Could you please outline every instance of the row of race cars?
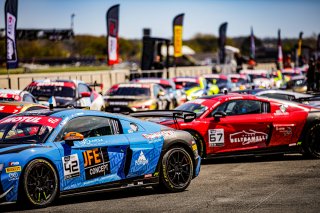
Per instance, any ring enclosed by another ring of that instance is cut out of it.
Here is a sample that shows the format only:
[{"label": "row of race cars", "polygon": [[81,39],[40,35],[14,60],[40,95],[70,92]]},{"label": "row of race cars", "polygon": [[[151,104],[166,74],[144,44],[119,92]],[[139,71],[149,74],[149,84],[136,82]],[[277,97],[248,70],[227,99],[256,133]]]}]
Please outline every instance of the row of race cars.
[{"label": "row of race cars", "polygon": [[[52,203],[56,198],[78,194],[83,194],[123,188],[151,186],[160,191],[178,192],[185,190],[189,185],[192,179],[199,175],[202,158],[276,154],[299,152],[309,157],[320,158],[320,109],[311,105],[317,103],[317,96],[283,91],[282,97],[280,90],[240,90],[246,93],[266,92],[267,96],[236,93],[228,93],[228,88],[222,93],[211,95],[204,93],[197,97],[189,98],[187,82],[179,84],[181,79],[201,79],[198,77],[184,77],[171,80],[163,79],[137,79],[132,82],[112,86],[103,98],[88,85],[79,81],[41,81],[33,82],[25,89],[30,93],[24,92],[12,94],[1,92],[0,112],[2,117],[0,121],[0,203],[22,201],[21,203],[36,207],[44,207]],[[42,104],[21,102],[28,95],[38,102],[57,106],[55,110]],[[82,106],[88,106],[93,110],[73,109]],[[129,115],[102,112],[98,110],[124,113]],[[164,82],[170,82],[171,88],[166,88]],[[216,80],[212,80],[212,85],[218,85]],[[175,110],[167,110],[175,106]],[[60,108],[72,106],[75,108]]]}]

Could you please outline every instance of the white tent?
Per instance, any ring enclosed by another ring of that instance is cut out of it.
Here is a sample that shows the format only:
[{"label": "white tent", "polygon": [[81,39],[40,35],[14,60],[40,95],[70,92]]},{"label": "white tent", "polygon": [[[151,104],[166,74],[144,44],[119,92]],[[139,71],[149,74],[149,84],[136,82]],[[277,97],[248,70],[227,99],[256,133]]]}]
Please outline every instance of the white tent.
[{"label": "white tent", "polygon": [[[188,46],[184,45],[182,47],[182,51],[183,55],[194,55],[195,53],[195,51]],[[165,56],[166,54],[167,49],[165,45],[164,44],[161,48],[161,54]],[[169,47],[169,55],[172,56],[173,56],[174,50],[173,46],[171,44]]]}]

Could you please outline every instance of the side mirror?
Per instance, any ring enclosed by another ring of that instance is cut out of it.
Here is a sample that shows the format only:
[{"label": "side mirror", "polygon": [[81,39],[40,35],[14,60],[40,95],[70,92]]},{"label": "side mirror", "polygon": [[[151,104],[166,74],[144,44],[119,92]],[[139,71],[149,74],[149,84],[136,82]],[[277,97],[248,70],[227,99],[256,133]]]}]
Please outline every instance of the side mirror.
[{"label": "side mirror", "polygon": [[65,143],[70,146],[74,146],[74,141],[81,141],[85,138],[84,137],[81,133],[75,132],[71,132],[67,133],[64,137]]},{"label": "side mirror", "polygon": [[219,119],[228,115],[226,113],[222,111],[220,111],[216,112],[213,116],[216,120],[221,120]]},{"label": "side mirror", "polygon": [[89,92],[84,92],[80,93],[81,98],[86,97],[90,97],[91,95],[91,93]]}]

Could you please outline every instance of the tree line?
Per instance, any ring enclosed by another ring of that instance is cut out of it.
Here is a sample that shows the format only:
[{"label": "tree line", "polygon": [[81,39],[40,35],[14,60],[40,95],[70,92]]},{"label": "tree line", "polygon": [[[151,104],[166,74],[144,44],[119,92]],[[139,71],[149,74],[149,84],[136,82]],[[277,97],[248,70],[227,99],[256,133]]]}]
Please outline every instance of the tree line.
[{"label": "tree line", "polygon": [[[41,40],[20,40],[17,42],[18,48],[18,55],[20,59],[49,58],[86,57],[94,57],[100,59],[105,59],[107,51],[105,36],[79,35],[75,35],[72,39],[59,41]],[[215,53],[218,49],[218,37],[214,35],[204,34],[196,34],[192,39],[184,40],[184,44],[189,46],[198,53]],[[124,61],[127,60],[139,61],[141,57],[142,45],[142,40],[119,38],[119,52],[120,56]],[[226,44],[239,48],[243,55],[249,55],[250,37],[239,37],[227,38]],[[255,41],[256,49],[277,48],[277,38],[259,38],[255,37]],[[282,42],[284,52],[291,52],[297,44],[297,38],[284,38]],[[315,49],[317,36],[315,34],[310,37],[303,39],[303,45],[307,46]],[[0,40],[0,58],[2,62],[5,58],[5,40]]]}]

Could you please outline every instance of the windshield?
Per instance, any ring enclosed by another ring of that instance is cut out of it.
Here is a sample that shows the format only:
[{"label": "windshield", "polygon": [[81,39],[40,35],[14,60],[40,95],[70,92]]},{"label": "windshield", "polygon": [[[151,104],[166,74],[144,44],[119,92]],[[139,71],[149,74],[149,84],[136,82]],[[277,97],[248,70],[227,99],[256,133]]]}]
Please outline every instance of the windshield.
[{"label": "windshield", "polygon": [[202,115],[208,108],[207,107],[200,104],[194,103],[186,103],[181,105],[178,107],[174,109],[179,110],[181,110],[188,111],[196,113],[196,117],[198,117]]},{"label": "windshield", "polygon": [[186,89],[186,90],[193,87],[200,87],[200,84],[195,82],[176,82],[175,81],[176,85],[180,85]]},{"label": "windshield", "polygon": [[0,119],[1,119],[8,116],[12,114],[13,113],[8,113],[0,112]]},{"label": "windshield", "polygon": [[38,97],[49,97],[53,96],[64,97],[74,97],[76,96],[76,92],[74,88],[70,87],[60,86],[40,86],[34,85],[36,86],[29,86],[27,89],[33,96]]},{"label": "windshield", "polygon": [[146,88],[132,87],[119,87],[118,89],[114,90],[107,95],[114,96],[150,96],[150,88]]},{"label": "windshield", "polygon": [[0,143],[15,143],[19,144],[38,143],[44,143],[47,138],[51,133],[56,126],[61,122],[61,118],[50,117],[32,116],[13,116],[15,117],[10,116],[10,117],[0,120]]}]

